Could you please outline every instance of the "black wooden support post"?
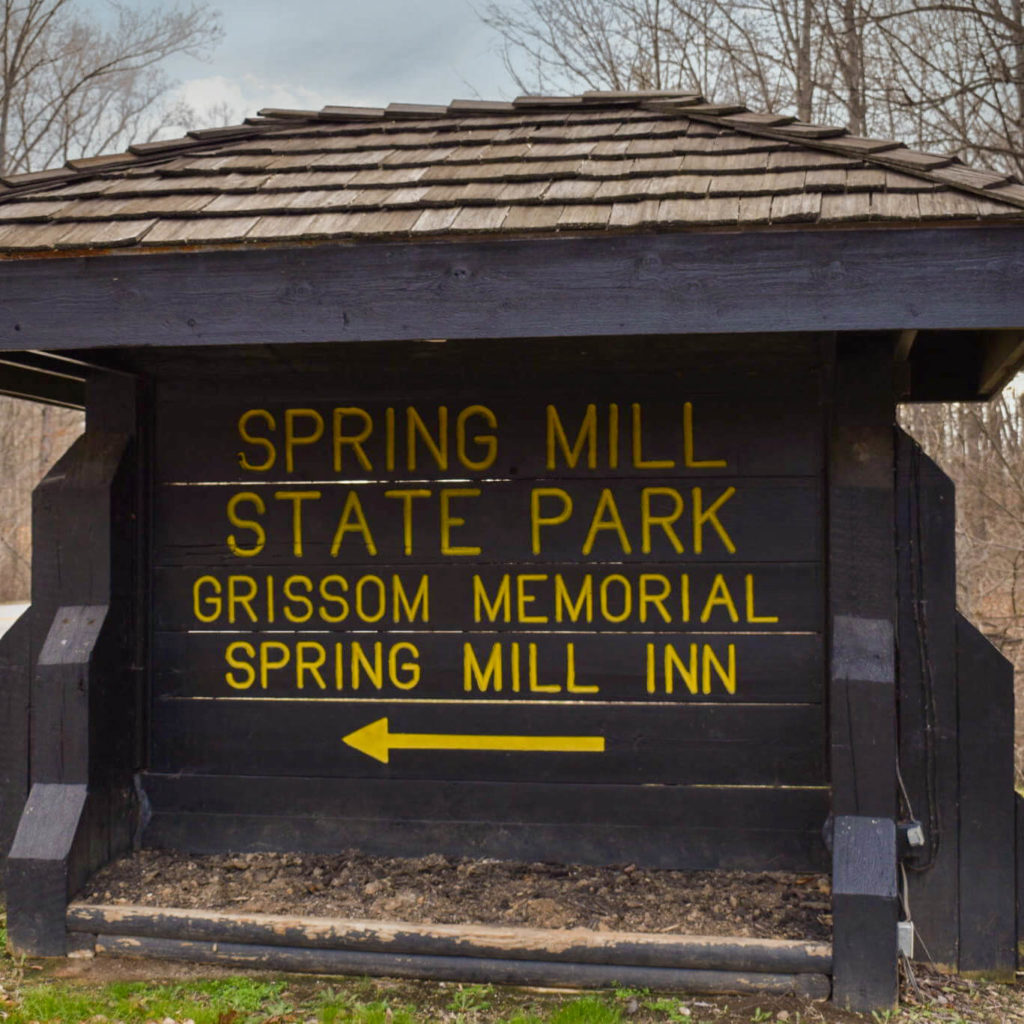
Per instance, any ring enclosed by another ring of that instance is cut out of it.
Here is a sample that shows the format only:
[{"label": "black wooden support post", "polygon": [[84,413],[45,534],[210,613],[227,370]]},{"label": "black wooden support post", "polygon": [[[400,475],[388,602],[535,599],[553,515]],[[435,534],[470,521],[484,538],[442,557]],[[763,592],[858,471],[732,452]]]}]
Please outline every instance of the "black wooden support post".
[{"label": "black wooden support post", "polygon": [[1016,964],[1015,942],[1016,918],[1013,896],[1015,889],[1015,800],[1013,783],[1014,685],[1012,664],[969,622],[959,615],[956,630],[959,710],[960,831],[959,835],[960,885],[960,972],[971,976],[1004,981],[1014,981]]},{"label": "black wooden support post", "polygon": [[836,352],[829,497],[829,549],[831,658],[830,711],[833,831],[834,999],[841,1006],[862,1012],[893,1007],[897,996],[897,911],[895,617],[894,417],[891,340],[877,335],[842,338]]},{"label": "black wooden support post", "polygon": [[32,661],[31,644],[31,613],[26,611],[0,640],[0,864],[10,848],[14,832],[28,793],[28,721],[30,666]]},{"label": "black wooden support post", "polygon": [[6,877],[9,938],[18,953],[61,956],[67,949],[65,914],[68,899],[90,873],[130,843],[134,723],[135,624],[132,597],[135,581],[136,476],[134,469],[135,384],[132,379],[106,375],[89,384],[87,429],[34,493],[33,626],[47,629],[31,680],[29,718],[31,788],[8,858]]},{"label": "black wooden support post", "polygon": [[916,932],[915,957],[956,970],[959,956],[959,769],[956,654],[957,625],[955,563],[955,496],[952,482],[907,434],[899,431],[897,446],[897,523],[899,594],[899,732],[900,766],[911,812],[924,829],[924,846],[912,849],[906,863],[909,901]]}]

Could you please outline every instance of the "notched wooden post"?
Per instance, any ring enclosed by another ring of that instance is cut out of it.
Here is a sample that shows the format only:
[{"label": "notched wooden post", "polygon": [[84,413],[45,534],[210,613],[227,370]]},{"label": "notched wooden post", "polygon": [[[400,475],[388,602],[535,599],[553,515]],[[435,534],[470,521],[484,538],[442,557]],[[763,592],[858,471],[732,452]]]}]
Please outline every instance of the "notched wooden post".
[{"label": "notched wooden post", "polygon": [[134,379],[105,375],[89,383],[88,428],[37,489],[33,499],[34,550],[32,623],[34,648],[39,651],[31,683],[29,713],[31,788],[8,859],[6,877],[9,937],[16,952],[49,957],[67,952],[65,913],[68,899],[93,871],[130,844],[132,773],[134,765],[134,678],[136,623],[132,594],[136,562],[136,484],[134,435]]}]

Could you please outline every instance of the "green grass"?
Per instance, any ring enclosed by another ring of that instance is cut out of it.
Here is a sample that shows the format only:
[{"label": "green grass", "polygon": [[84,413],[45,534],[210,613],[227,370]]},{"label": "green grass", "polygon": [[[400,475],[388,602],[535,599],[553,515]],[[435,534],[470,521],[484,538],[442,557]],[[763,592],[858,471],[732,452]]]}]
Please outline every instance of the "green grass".
[{"label": "green grass", "polygon": [[[19,1003],[8,1015],[7,1024],[70,1024],[99,1016],[126,1024],[140,1024],[169,1017],[177,1021],[191,1019],[197,1024],[247,1024],[249,1020],[266,1019],[267,1011],[284,989],[284,982],[253,980],[245,977],[185,984],[159,985],[136,982],[111,984],[95,990],[58,983],[27,986],[23,989]],[[367,1018],[366,1024],[384,1024],[374,1019]]]}]

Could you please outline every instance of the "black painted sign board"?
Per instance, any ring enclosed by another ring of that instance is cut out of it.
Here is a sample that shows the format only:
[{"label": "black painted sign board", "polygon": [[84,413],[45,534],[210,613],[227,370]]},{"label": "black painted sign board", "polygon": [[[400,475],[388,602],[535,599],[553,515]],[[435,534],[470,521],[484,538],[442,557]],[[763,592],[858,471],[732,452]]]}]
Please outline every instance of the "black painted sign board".
[{"label": "black painted sign board", "polygon": [[245,357],[199,374],[156,373],[153,500],[150,772],[160,774],[516,783],[822,788],[825,784],[822,380],[817,349],[806,341],[754,352],[735,343],[713,360],[705,347],[635,342],[615,353],[606,342],[561,351],[425,344],[395,350],[370,347],[348,366],[317,363],[316,353],[266,366]]}]

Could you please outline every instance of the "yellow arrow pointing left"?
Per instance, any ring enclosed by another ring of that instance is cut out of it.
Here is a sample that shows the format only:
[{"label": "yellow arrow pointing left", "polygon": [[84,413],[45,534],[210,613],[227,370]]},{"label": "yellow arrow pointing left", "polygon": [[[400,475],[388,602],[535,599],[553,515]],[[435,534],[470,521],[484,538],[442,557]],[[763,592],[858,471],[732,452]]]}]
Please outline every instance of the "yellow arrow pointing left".
[{"label": "yellow arrow pointing left", "polygon": [[355,749],[385,764],[389,763],[390,751],[396,749],[423,750],[466,750],[552,752],[605,752],[605,738],[598,736],[555,736],[436,734],[418,733],[390,733],[388,727],[388,720],[385,716],[343,737],[344,742]]}]

